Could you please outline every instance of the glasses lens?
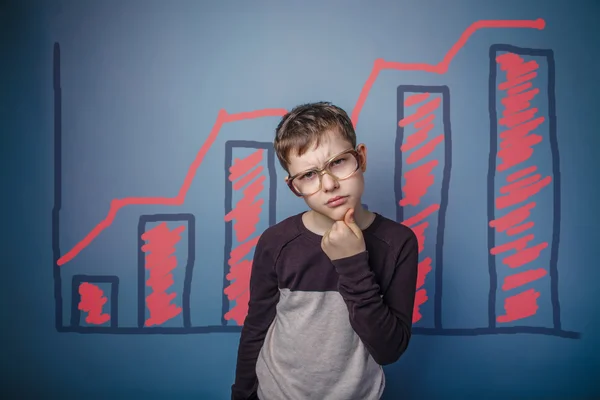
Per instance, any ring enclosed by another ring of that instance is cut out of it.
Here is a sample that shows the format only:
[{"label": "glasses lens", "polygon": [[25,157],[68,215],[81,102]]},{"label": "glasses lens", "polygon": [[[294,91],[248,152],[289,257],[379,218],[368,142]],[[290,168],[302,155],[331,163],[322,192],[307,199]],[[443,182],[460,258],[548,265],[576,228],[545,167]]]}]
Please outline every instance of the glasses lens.
[{"label": "glasses lens", "polygon": [[317,191],[318,191],[320,184],[319,173],[315,170],[306,172],[298,176],[294,179],[292,183],[295,188],[300,194],[305,195],[309,195]]},{"label": "glasses lens", "polygon": [[346,178],[356,171],[358,165],[355,157],[351,153],[347,153],[338,157],[329,163],[328,168],[328,172],[332,175],[341,180]]},{"label": "glasses lens", "polygon": [[[328,173],[339,180],[345,179],[354,173],[358,167],[357,159],[350,153],[346,153],[336,158],[328,164],[327,169]],[[303,195],[309,195],[318,191],[320,186],[320,176],[317,170],[311,170],[295,178],[292,183],[298,192]]]}]

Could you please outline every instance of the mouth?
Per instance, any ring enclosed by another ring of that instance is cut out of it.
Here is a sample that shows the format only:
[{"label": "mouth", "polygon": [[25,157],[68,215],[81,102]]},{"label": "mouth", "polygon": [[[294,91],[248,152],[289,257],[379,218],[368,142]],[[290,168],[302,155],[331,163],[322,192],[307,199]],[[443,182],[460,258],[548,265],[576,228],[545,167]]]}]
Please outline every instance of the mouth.
[{"label": "mouth", "polygon": [[337,196],[332,198],[327,201],[326,205],[335,205],[340,203],[344,201],[347,197],[348,196]]}]

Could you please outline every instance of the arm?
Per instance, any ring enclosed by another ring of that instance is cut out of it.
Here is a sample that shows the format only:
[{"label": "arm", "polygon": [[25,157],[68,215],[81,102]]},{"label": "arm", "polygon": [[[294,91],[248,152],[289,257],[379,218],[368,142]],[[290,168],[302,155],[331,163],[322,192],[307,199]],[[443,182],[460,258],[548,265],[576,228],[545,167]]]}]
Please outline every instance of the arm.
[{"label": "arm", "polygon": [[403,245],[399,253],[389,287],[382,298],[372,270],[369,266],[368,251],[353,256],[333,261],[340,275],[339,282],[339,291],[346,303],[349,311],[350,323],[369,351],[375,361],[381,365],[386,365],[397,361],[407,348],[411,336],[412,320],[415,296],[418,265],[418,243],[413,231]]},{"label": "arm", "polygon": [[279,299],[278,284],[274,266],[274,256],[265,245],[264,234],[260,238],[255,249],[250,280],[250,294],[248,306],[248,312],[243,325],[239,345],[234,384],[232,386],[232,400],[240,400],[255,399],[258,383],[255,370],[258,356],[261,349],[268,329],[276,314],[276,305]]}]

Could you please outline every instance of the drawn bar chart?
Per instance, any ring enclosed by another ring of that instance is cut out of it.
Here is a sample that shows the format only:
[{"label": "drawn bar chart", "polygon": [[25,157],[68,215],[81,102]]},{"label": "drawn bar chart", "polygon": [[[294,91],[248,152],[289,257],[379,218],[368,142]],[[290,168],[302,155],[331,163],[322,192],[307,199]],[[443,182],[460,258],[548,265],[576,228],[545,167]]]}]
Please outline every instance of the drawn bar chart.
[{"label": "drawn bar chart", "polygon": [[447,208],[451,161],[450,95],[447,86],[425,86],[403,85],[397,89],[397,128],[395,154],[396,165],[395,172],[396,220],[411,228],[416,234],[419,244],[419,257],[417,287],[413,317],[414,326],[440,329],[441,325],[443,256],[442,252],[443,244],[445,213]]},{"label": "drawn bar chart", "polygon": [[225,244],[223,289],[223,303],[222,324],[226,326],[231,319],[241,327],[248,311],[249,285],[254,249],[262,232],[268,227],[275,224],[276,198],[276,182],[275,157],[272,143],[252,141],[228,141],[225,145],[225,169],[226,173],[225,192]]},{"label": "drawn bar chart", "polygon": [[72,279],[71,324],[71,328],[82,330],[91,327],[98,327],[117,328],[118,324],[118,303],[119,281],[118,277],[114,276],[78,275],[74,275]]},{"label": "drawn bar chart", "polygon": [[557,256],[560,232],[560,175],[554,91],[555,76],[553,54],[551,50],[526,49],[508,45],[495,45],[490,48],[490,104],[491,126],[488,186],[490,295],[489,302],[489,327],[523,325],[561,330],[558,285]]},{"label": "drawn bar chart", "polygon": [[[138,327],[142,328],[158,326],[191,328],[190,311],[190,292],[195,256],[195,217],[190,214],[156,214],[154,215],[142,215],[139,220],[137,236],[138,240]],[[182,237],[186,237],[185,243],[187,251],[183,260],[175,254],[177,247],[181,245]],[[166,323],[180,316],[181,321],[171,325]]]},{"label": "drawn bar chart", "polygon": [[[477,328],[453,329],[442,328],[442,251],[451,162],[450,96],[447,86],[402,86],[398,88],[395,194],[397,221],[409,225],[419,236],[419,270],[413,334],[461,336],[523,333],[552,335],[579,339],[580,333],[561,330],[558,296],[557,256],[560,221],[559,173],[554,98],[554,65],[552,51],[523,49],[505,45],[494,45],[490,51],[490,173],[488,179],[489,284],[489,323]],[[119,197],[111,201],[109,211],[78,242],[60,247],[62,193],[62,98],[59,43],[55,43],[53,58],[54,118],[54,204],[52,212],[52,244],[56,329],[60,332],[133,334],[175,334],[240,332],[246,314],[248,278],[254,246],[261,232],[275,223],[276,203],[276,179],[272,144],[252,141],[231,141],[225,143],[225,243],[223,267],[222,323],[210,326],[194,326],[190,318],[190,295],[196,245],[192,214],[167,214],[141,217],[137,232],[138,280],[132,286],[115,276],[81,275],[68,292],[72,297],[70,326],[64,326],[61,267],[71,262],[103,232],[111,227],[121,209],[139,205],[177,207],[183,206],[198,171],[225,124],[266,117],[281,117],[288,111],[280,107],[230,113],[221,108],[207,137],[189,166],[180,189],[170,197],[160,193],[150,197]],[[506,99],[519,95],[517,87],[527,81],[508,88],[508,74],[516,75],[519,68],[527,68],[532,57],[538,64],[538,79],[531,82],[539,91],[529,102],[547,102],[544,109],[539,105],[532,118],[543,116],[546,120],[535,134],[542,136],[528,164],[517,171],[515,165],[500,171],[499,165],[522,155],[499,156],[514,151],[514,137],[509,140],[502,136],[505,130],[519,130],[509,126],[510,115],[523,112],[506,103]],[[376,60],[351,113],[352,122],[355,126],[377,78],[384,71],[420,71],[432,74],[446,74],[453,60],[475,32],[487,29],[507,28],[544,29],[545,21],[538,20],[478,20],[469,26],[436,64]],[[152,247],[170,241],[176,252],[185,246],[188,258],[178,256],[174,268],[167,263],[169,250],[158,250],[171,281],[156,282],[151,278],[152,268],[145,261],[152,253]],[[122,316],[133,313],[132,326],[118,326],[118,291],[133,293],[137,282],[138,300],[132,311],[122,300]],[[510,205],[507,199],[519,191],[522,198],[532,185],[539,188],[532,200]],[[261,160],[236,175],[230,169],[253,154]],[[147,296],[161,292],[159,305],[168,312],[152,315]],[[432,108],[417,119],[418,108],[426,104]],[[515,57],[496,58],[511,52],[523,59],[517,67]],[[521,267],[516,260],[512,253],[521,252]],[[76,264],[71,267],[83,272],[86,265]],[[537,187],[531,176],[541,175]],[[516,237],[526,238],[509,247]],[[534,259],[525,263],[523,253]],[[510,213],[522,206],[521,214]],[[513,223],[516,217],[522,218],[522,223]],[[517,297],[519,289],[527,294]],[[536,234],[530,241],[527,234]]]}]

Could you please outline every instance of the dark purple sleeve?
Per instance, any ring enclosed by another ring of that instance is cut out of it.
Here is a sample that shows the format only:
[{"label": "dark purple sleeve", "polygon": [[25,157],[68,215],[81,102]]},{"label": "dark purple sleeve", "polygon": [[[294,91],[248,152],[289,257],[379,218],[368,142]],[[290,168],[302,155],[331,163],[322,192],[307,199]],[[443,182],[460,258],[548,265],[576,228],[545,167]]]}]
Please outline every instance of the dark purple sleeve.
[{"label": "dark purple sleeve", "polygon": [[276,314],[276,305],[279,299],[278,284],[274,266],[274,256],[270,246],[266,243],[264,232],[258,242],[255,249],[250,280],[250,292],[248,312],[243,325],[239,344],[234,384],[232,386],[232,400],[241,400],[256,399],[257,377],[255,372],[257,359],[265,338],[268,329]]},{"label": "dark purple sleeve", "polygon": [[348,258],[332,261],[340,275],[339,282],[339,291],[348,306],[350,323],[376,362],[382,366],[396,362],[407,348],[411,335],[418,265],[418,242],[412,230],[400,250],[394,266],[394,271],[389,286],[383,296],[377,283],[373,272],[369,265],[369,255],[367,251]]}]

